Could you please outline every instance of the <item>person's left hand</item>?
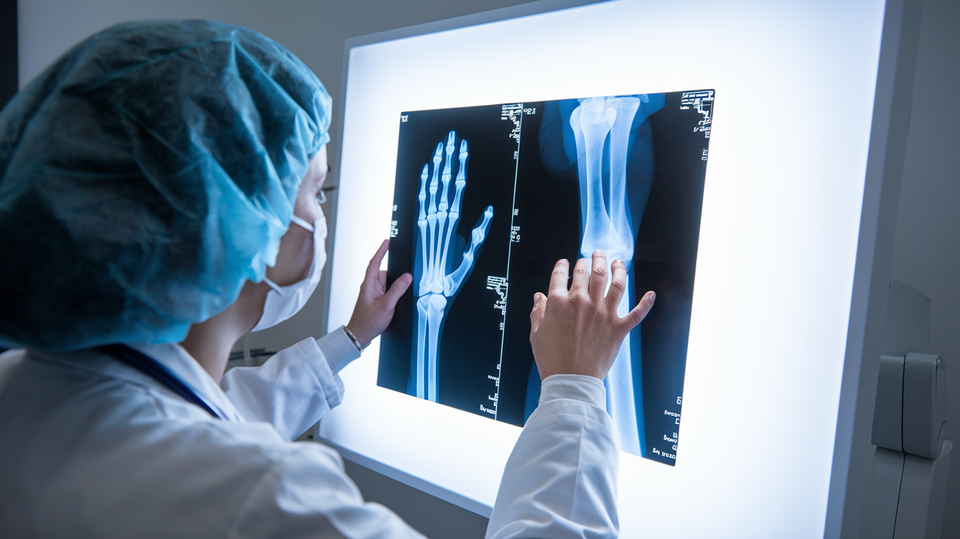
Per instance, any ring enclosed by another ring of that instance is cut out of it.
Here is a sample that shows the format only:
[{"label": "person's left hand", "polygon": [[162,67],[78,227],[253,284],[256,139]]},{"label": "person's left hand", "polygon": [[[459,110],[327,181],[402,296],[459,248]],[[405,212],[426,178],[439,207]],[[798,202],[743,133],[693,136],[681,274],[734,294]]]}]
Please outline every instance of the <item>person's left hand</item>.
[{"label": "person's left hand", "polygon": [[380,270],[380,266],[389,244],[389,240],[384,240],[380,247],[368,264],[354,311],[349,322],[346,327],[360,342],[363,347],[369,345],[372,340],[383,332],[392,320],[397,302],[410,286],[413,280],[411,273],[406,273],[397,278],[387,290],[386,283],[386,271]]}]

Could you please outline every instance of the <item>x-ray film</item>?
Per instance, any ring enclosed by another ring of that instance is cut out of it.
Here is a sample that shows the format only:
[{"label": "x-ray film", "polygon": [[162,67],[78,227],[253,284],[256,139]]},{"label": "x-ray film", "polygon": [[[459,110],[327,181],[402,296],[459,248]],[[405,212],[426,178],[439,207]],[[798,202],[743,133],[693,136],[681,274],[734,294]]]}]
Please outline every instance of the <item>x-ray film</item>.
[{"label": "x-ray film", "polygon": [[621,450],[672,465],[676,460],[685,365],[703,193],[714,98],[713,89],[405,112],[401,116],[388,275],[391,281],[406,271],[414,275],[412,291],[400,299],[393,322],[381,338],[378,382],[380,386],[515,425],[522,425],[538,403],[540,380],[529,342],[529,316],[535,291],[547,292],[552,267],[560,257],[573,261],[602,248],[610,261],[619,257],[628,269],[628,291],[618,309],[624,315],[648,289],[657,292],[656,304],[644,321],[626,339],[606,380],[607,408],[617,425]]}]

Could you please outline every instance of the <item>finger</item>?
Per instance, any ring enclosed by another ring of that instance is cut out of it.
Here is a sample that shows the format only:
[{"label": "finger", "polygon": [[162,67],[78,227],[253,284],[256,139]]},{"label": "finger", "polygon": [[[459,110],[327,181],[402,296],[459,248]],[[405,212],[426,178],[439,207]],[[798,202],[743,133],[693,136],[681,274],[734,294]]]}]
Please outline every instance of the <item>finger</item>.
[{"label": "finger", "polygon": [[[471,239],[470,243],[464,250],[460,264],[456,270],[448,276],[451,284],[450,289],[454,292],[458,290],[467,276],[467,274],[474,265],[476,251],[478,250],[485,240],[493,214],[493,205],[487,207],[481,220],[471,232]],[[449,234],[447,237],[449,242]]]},{"label": "finger", "polygon": [[568,288],[567,285],[567,281],[569,274],[569,262],[565,259],[560,259],[555,265],[551,277],[548,293],[550,297],[563,296],[567,295]]},{"label": "finger", "polygon": [[590,270],[592,262],[591,259],[583,258],[577,260],[573,272],[573,277],[570,289],[570,293],[579,293],[588,296],[589,292],[589,288],[588,288],[591,271]]},{"label": "finger", "polygon": [[472,252],[476,250],[476,247],[483,243],[487,235],[489,228],[490,222],[494,214],[492,205],[488,205],[484,212],[482,218],[475,227],[471,230],[471,245],[465,252],[465,256],[467,251],[471,252],[470,256],[473,256]]},{"label": "finger", "polygon": [[361,295],[369,302],[373,302],[375,301],[384,295],[387,289],[386,282],[386,271],[383,270],[379,270],[374,278],[365,280],[361,288]]},{"label": "finger", "polygon": [[626,291],[627,281],[625,266],[621,260],[617,259],[611,263],[611,284],[605,299],[606,303],[615,310],[619,304],[623,296]]},{"label": "finger", "polygon": [[366,279],[371,280],[375,280],[379,273],[381,264],[389,246],[389,239],[385,239],[381,244],[377,251],[370,261],[366,271]]},{"label": "finger", "polygon": [[534,296],[534,304],[530,314],[531,326],[530,339],[533,339],[543,319],[548,298],[538,291]]},{"label": "finger", "polygon": [[461,139],[461,143],[459,149],[459,153],[458,157],[459,161],[459,167],[456,182],[466,181],[466,162],[469,154],[468,149],[468,144],[466,139]]},{"label": "finger", "polygon": [[591,295],[596,298],[602,298],[606,290],[608,278],[606,257],[602,250],[594,250],[591,261],[592,266],[589,283],[589,291]]},{"label": "finger", "polygon": [[426,187],[429,176],[429,165],[425,164],[422,171],[420,189],[418,197],[419,203],[419,209],[418,226],[421,239],[421,260],[425,265],[428,261],[428,256],[426,236],[427,232],[427,218],[425,205],[427,196],[426,193]]},{"label": "finger", "polygon": [[384,270],[379,270],[376,280],[376,288],[378,292],[382,295],[386,289],[387,277],[387,272]]},{"label": "finger", "polygon": [[646,316],[652,308],[655,302],[656,294],[652,291],[648,291],[641,300],[620,322],[624,325],[623,329],[628,332],[638,325]]},{"label": "finger", "polygon": [[455,223],[459,220],[462,204],[462,194],[465,188],[466,182],[466,161],[468,157],[468,147],[466,139],[461,139],[459,151],[459,167],[455,182],[455,192],[454,199],[451,210],[451,223],[455,229]]},{"label": "finger", "polygon": [[441,214],[445,214],[449,208],[449,187],[452,176],[452,163],[456,137],[455,131],[451,131],[448,135],[445,151],[446,156],[443,171],[441,175],[442,186],[441,193],[441,201],[438,209]]},{"label": "finger", "polygon": [[382,305],[388,310],[392,312],[400,298],[406,291],[412,282],[412,275],[409,273],[405,273],[396,279],[381,299]]},{"label": "finger", "polygon": [[443,143],[438,141],[432,161],[433,167],[429,184],[427,218],[429,221],[432,217],[431,227],[432,229],[436,222],[437,206],[436,195],[439,188],[439,178],[440,166],[442,162],[443,148]]},{"label": "finger", "polygon": [[425,209],[427,182],[429,178],[429,163],[424,165],[421,174],[420,190],[418,195],[420,210],[419,219],[422,220],[426,218]]}]

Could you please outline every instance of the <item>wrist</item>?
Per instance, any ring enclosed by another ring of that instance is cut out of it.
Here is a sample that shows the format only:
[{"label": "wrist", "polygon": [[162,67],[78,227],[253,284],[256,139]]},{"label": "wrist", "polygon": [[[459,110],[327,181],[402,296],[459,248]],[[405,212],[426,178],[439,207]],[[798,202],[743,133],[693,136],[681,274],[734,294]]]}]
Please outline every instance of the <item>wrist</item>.
[{"label": "wrist", "polygon": [[336,374],[356,359],[361,357],[361,353],[356,346],[341,327],[340,327],[319,339],[315,339],[316,343],[332,372]]},{"label": "wrist", "polygon": [[[595,363],[583,361],[569,361],[569,357],[563,360],[541,361],[537,363],[541,381],[546,379],[551,376],[560,375],[588,376],[603,381],[606,377],[608,369],[604,370],[602,366]],[[535,350],[534,355],[536,361],[537,355]]]},{"label": "wrist", "polygon": [[364,339],[366,338],[360,335],[359,335],[348,326],[350,325],[346,325],[342,327],[346,334],[350,339],[359,351],[362,352],[371,342]]}]

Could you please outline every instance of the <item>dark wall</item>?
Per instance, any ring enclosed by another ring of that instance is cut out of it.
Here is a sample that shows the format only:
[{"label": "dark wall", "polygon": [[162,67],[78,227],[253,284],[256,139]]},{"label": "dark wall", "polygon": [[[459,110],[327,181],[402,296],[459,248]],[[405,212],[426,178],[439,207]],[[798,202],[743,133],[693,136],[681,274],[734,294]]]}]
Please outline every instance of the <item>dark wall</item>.
[{"label": "dark wall", "polygon": [[8,102],[18,90],[17,11],[17,0],[0,0],[0,109]]}]

